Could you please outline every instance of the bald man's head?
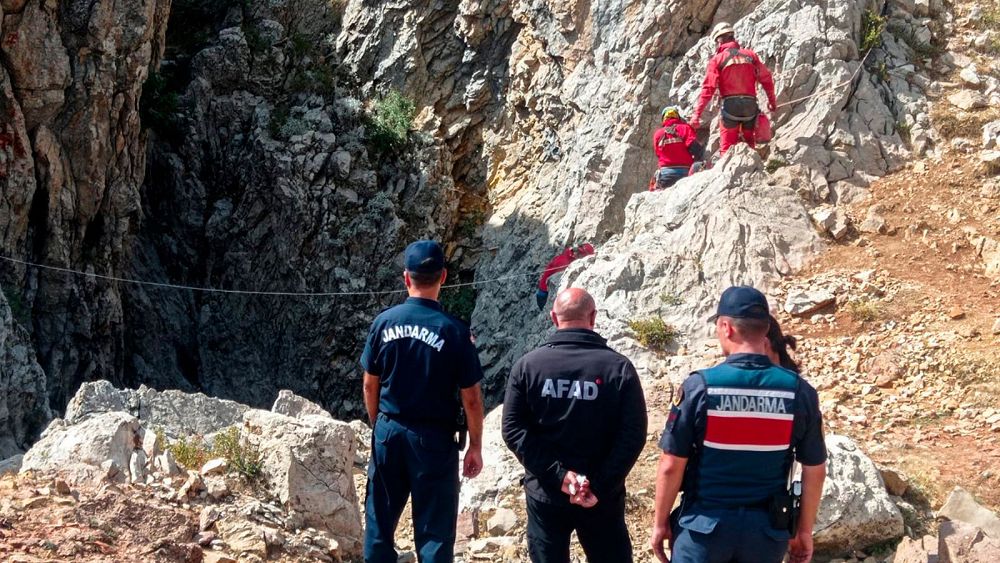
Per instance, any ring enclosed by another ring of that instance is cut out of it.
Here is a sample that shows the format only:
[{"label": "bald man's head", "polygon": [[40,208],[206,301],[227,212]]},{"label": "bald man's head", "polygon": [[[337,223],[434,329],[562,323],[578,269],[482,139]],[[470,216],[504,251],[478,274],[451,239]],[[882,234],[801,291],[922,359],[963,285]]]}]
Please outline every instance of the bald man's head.
[{"label": "bald man's head", "polygon": [[593,329],[596,318],[596,304],[591,295],[581,288],[569,288],[558,294],[553,307],[552,318],[558,328],[584,328]]}]

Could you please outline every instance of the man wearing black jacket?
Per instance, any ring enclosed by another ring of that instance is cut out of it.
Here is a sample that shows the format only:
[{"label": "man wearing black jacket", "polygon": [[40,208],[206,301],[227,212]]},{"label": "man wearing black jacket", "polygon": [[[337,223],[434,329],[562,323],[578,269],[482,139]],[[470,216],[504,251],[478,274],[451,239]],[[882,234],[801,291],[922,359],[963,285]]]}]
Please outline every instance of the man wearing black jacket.
[{"label": "man wearing black jacket", "polygon": [[558,329],[543,346],[523,356],[514,365],[508,381],[503,409],[503,438],[525,468],[529,555],[534,563],[569,563],[569,536],[575,530],[590,563],[621,563],[633,561],[631,543],[625,521],[625,480],[644,446],[647,428],[647,414],[643,392],[636,371],[629,360],[608,347],[604,338],[593,331],[597,309],[593,298],[581,288],[569,288],[557,296],[551,316]]}]

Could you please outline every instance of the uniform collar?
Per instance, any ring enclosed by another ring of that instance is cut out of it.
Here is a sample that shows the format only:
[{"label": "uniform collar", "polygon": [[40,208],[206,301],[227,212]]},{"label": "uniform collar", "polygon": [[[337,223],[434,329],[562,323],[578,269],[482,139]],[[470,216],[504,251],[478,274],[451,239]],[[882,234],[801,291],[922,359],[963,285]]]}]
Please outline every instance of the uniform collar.
[{"label": "uniform collar", "polygon": [[741,47],[737,41],[732,41],[721,44],[717,49],[717,54],[727,50],[734,48],[741,49]]},{"label": "uniform collar", "polygon": [[746,353],[735,353],[729,355],[724,362],[726,364],[736,364],[741,367],[752,368],[763,368],[770,367],[774,365],[768,356],[762,354]]},{"label": "uniform collar", "polygon": [[677,118],[668,118],[663,122],[663,126],[665,127],[681,123],[683,122],[681,119]]},{"label": "uniform collar", "polygon": [[602,346],[606,346],[606,340],[594,331],[587,329],[581,329],[574,328],[570,329],[559,329],[547,339],[549,344],[561,344],[565,343],[584,344],[590,344]]},{"label": "uniform collar", "polygon": [[442,307],[438,301],[430,299],[415,297],[409,297],[405,300],[407,304],[422,306],[441,311]]}]

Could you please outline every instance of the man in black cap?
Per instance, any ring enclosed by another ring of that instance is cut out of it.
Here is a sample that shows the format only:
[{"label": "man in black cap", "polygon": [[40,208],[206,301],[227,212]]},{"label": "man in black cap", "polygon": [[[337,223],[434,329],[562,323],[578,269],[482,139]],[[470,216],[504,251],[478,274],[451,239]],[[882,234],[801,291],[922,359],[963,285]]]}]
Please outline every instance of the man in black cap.
[{"label": "man in black cap", "polygon": [[372,324],[361,361],[364,372],[364,399],[373,432],[372,454],[368,474],[364,555],[367,563],[396,563],[394,532],[408,497],[412,497],[412,515],[417,552],[421,563],[443,563],[453,561],[458,503],[458,445],[455,438],[460,404],[464,407],[469,434],[469,447],[464,458],[463,475],[471,478],[478,475],[483,465],[481,452],[483,407],[479,382],[483,374],[468,326],[443,312],[437,297],[447,276],[443,251],[435,241],[423,240],[410,244],[405,251],[403,279],[410,297],[403,303],[381,313]]},{"label": "man in black cap", "polygon": [[570,563],[570,535],[575,532],[590,563],[627,563],[632,561],[632,547],[625,519],[625,480],[646,442],[647,416],[643,391],[637,374],[630,360],[608,347],[604,338],[594,331],[597,310],[593,298],[581,288],[570,288],[557,295],[551,316],[557,329],[546,344],[520,358],[512,368],[505,395],[502,428],[504,441],[524,465],[527,512],[527,536],[530,559],[535,563]]},{"label": "man in black cap", "polygon": [[[725,360],[721,365],[691,373],[676,395],[660,443],[662,451],[657,478],[655,509],[651,545],[659,561],[678,563],[740,562],[780,563],[788,550],[792,563],[805,563],[812,557],[812,533],[825,477],[826,455],[817,392],[796,373],[772,364],[768,357],[769,310],[765,296],[750,286],[731,287],[723,293],[713,320]],[[799,519],[789,518],[788,477],[794,459],[803,465]],[[680,490],[683,494],[680,508],[669,513]],[[664,540],[671,544],[671,559],[664,552]]]}]

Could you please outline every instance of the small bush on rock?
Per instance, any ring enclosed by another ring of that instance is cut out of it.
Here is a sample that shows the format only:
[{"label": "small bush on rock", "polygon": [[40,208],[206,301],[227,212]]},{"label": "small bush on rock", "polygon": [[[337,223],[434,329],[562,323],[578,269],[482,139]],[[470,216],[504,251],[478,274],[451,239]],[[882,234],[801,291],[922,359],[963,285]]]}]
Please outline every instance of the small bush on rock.
[{"label": "small bush on rock", "polygon": [[416,107],[414,102],[396,90],[392,90],[375,104],[373,115],[367,128],[371,143],[376,150],[384,153],[397,150],[406,144],[411,126],[416,113]]},{"label": "small bush on rock", "polygon": [[230,471],[234,471],[248,479],[252,480],[260,476],[263,466],[260,452],[257,447],[241,437],[238,427],[230,427],[218,433],[214,441],[213,452],[214,456],[226,459]]},{"label": "small bush on rock", "polygon": [[870,299],[861,299],[849,302],[847,306],[848,313],[854,321],[862,323],[874,322],[883,317],[885,313],[884,307],[880,302]]},{"label": "small bush on rock", "polygon": [[633,331],[634,337],[641,345],[652,350],[660,351],[664,351],[670,346],[675,343],[680,334],[676,328],[666,322],[659,316],[642,319],[630,320],[628,323],[629,328]]},{"label": "small bush on rock", "polygon": [[201,436],[190,436],[192,437],[182,438],[174,442],[167,447],[179,464],[190,470],[199,470],[203,464],[209,460],[211,456],[208,448],[204,440]]},{"label": "small bush on rock", "polygon": [[885,29],[887,18],[878,14],[875,11],[869,10],[862,15],[860,48],[862,52],[866,52],[879,44],[882,31]]}]

